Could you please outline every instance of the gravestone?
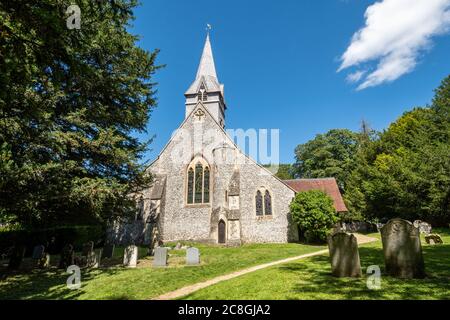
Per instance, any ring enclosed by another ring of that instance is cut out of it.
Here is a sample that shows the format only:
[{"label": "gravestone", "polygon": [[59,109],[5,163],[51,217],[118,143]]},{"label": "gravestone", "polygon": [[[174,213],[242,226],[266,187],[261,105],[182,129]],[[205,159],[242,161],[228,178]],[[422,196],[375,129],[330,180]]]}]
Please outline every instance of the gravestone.
[{"label": "gravestone", "polygon": [[164,247],[157,247],[156,249],[155,247],[153,266],[156,267],[165,267],[167,266],[168,254],[168,249]]},{"label": "gravestone", "polygon": [[200,254],[199,249],[192,247],[191,247],[186,250],[186,264],[189,265],[199,265],[200,263]]},{"label": "gravestone", "polygon": [[13,270],[17,270],[20,268],[22,261],[24,257],[26,248],[23,246],[15,246],[12,251],[11,254],[8,266],[9,269]]},{"label": "gravestone", "polygon": [[103,252],[103,248],[100,248],[98,251],[98,255],[97,253],[96,255],[94,251],[95,261],[94,260],[91,267],[94,268],[99,268],[101,263],[102,255]]},{"label": "gravestone", "polygon": [[439,234],[435,234],[425,235],[425,240],[427,244],[433,244],[431,245],[438,244],[443,244],[443,241]]},{"label": "gravestone", "polygon": [[68,266],[74,265],[75,261],[74,262],[75,258],[74,253],[73,246],[69,244],[70,245],[66,245],[63,249],[60,257],[59,268],[63,269],[67,269]]},{"label": "gravestone", "polygon": [[90,241],[86,243],[83,245],[82,253],[82,256],[86,256],[87,257],[94,249],[94,245],[93,241]]},{"label": "gravestone", "polygon": [[109,259],[113,258],[114,254],[115,246],[114,244],[106,244],[104,248],[103,247],[102,259]]},{"label": "gravestone", "polygon": [[386,271],[391,276],[402,278],[425,278],[425,273],[424,260],[423,260],[419,229],[415,227],[411,222],[397,218],[391,220],[381,229],[381,233]]},{"label": "gravestone", "polygon": [[183,245],[179,242],[178,242],[175,247],[174,250],[181,250],[182,246]]},{"label": "gravestone", "polygon": [[32,257],[33,260],[41,260],[44,255],[45,251],[45,247],[42,245],[37,245],[39,246],[35,246],[33,250]]},{"label": "gravestone", "polygon": [[37,266],[42,269],[50,267],[50,254],[46,253],[45,252],[41,258],[42,259],[37,260]]},{"label": "gravestone", "polygon": [[134,268],[137,266],[138,254],[138,247],[134,245],[129,245],[131,246],[127,246],[124,251],[124,256],[123,263],[125,267]]},{"label": "gravestone", "polygon": [[420,220],[415,220],[413,224],[415,227],[419,229],[420,233],[423,233],[427,235],[432,233],[432,227],[430,223],[424,222]]},{"label": "gravestone", "polygon": [[333,235],[328,238],[328,244],[331,262],[332,271],[332,275],[338,277],[360,277],[361,275],[360,259],[359,254],[357,240],[353,234],[349,234],[342,232]]}]

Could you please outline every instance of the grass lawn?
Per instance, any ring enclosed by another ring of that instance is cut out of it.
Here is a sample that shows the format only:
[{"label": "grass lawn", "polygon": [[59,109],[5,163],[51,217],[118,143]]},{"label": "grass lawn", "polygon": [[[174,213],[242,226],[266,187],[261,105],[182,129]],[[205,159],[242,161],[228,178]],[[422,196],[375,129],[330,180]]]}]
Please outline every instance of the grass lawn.
[{"label": "grass lawn", "polygon": [[[58,270],[54,268],[47,271],[36,270],[11,274],[0,275],[0,300],[11,299],[148,299],[176,289],[248,267],[289,257],[305,254],[324,249],[324,246],[310,246],[298,244],[263,244],[247,245],[237,248],[228,248],[196,244],[201,253],[201,266],[195,267],[184,267],[185,251],[177,251],[171,250],[169,260],[170,267],[155,269],[151,267],[152,258],[144,258],[146,248],[140,248],[139,255],[143,258],[136,269],[126,269],[119,266],[89,271],[83,269],[81,275],[82,287],[78,290],[69,290],[66,286],[66,281],[69,275],[62,270]],[[116,250],[114,264],[120,264],[124,249]],[[58,258],[54,257],[53,261],[57,262]]]},{"label": "grass lawn", "polygon": [[[331,269],[329,259],[327,255],[312,257],[307,259],[272,267],[233,279],[198,291],[183,299],[218,299],[222,300],[233,299],[267,299],[271,300],[286,299],[412,299],[450,299],[450,229],[434,230],[443,237],[444,245],[427,245],[423,240],[422,245],[427,275],[427,279],[417,280],[402,280],[383,275],[384,264],[381,241],[362,245],[360,249],[360,255],[363,277],[359,279],[351,279],[337,278],[330,276]],[[371,265],[379,265],[382,273],[381,284],[381,290],[369,290],[366,285],[367,277],[366,268]],[[371,236],[380,238],[379,234],[371,234]]]}]

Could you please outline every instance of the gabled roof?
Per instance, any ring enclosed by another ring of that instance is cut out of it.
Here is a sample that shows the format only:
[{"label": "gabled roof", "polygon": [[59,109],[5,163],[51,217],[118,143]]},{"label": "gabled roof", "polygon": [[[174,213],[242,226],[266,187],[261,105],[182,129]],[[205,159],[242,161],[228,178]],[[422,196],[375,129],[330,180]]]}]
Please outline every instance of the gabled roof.
[{"label": "gabled roof", "polygon": [[337,212],[347,212],[348,210],[344,202],[336,181],[335,178],[320,178],[318,179],[304,179],[286,180],[282,181],[289,186],[297,192],[302,192],[312,190],[320,190],[324,192],[332,198],[334,203],[334,206]]}]

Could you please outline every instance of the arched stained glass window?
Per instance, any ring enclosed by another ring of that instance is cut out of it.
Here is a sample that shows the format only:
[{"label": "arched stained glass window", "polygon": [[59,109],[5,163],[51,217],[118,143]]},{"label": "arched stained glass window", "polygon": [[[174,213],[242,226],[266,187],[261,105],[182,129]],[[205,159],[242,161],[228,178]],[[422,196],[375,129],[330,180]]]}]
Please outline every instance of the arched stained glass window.
[{"label": "arched stained glass window", "polygon": [[261,192],[258,190],[256,194],[255,200],[256,202],[256,215],[258,216],[262,216],[263,214],[263,201]]},{"label": "arched stained glass window", "polygon": [[261,187],[256,193],[255,199],[256,203],[256,216],[272,216],[273,214],[272,197],[270,191],[263,187]]},{"label": "arched stained glass window", "polygon": [[196,158],[191,164],[188,168],[187,177],[187,204],[203,204],[210,203],[210,195],[211,173],[210,169],[206,161],[201,158]]},{"label": "arched stained glass window", "polygon": [[201,163],[197,163],[197,164],[195,167],[195,203],[202,203],[202,198],[203,178],[203,167]]},{"label": "arched stained glass window", "polygon": [[207,166],[204,170],[204,184],[203,188],[204,190],[203,199],[203,203],[209,203],[209,197],[210,175],[210,171],[208,167]]},{"label": "arched stained glass window", "polygon": [[272,215],[272,201],[271,196],[268,190],[265,191],[264,200],[264,209],[265,215]]},{"label": "arched stained glass window", "polygon": [[187,193],[188,191],[187,198],[187,203],[189,204],[193,204],[194,192],[194,170],[191,168],[189,168],[188,173],[188,184]]}]

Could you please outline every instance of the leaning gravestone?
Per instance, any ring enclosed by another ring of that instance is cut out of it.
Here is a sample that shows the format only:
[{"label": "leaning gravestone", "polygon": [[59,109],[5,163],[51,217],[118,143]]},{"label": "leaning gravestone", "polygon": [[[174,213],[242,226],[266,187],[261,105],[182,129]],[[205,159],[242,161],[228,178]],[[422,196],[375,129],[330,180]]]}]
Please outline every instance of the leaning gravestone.
[{"label": "leaning gravestone", "polygon": [[338,277],[361,277],[361,271],[359,254],[357,240],[353,234],[349,234],[342,232],[333,235],[328,238],[328,244],[332,269],[332,275]]},{"label": "leaning gravestone", "polygon": [[74,264],[75,257],[74,254],[73,246],[69,244],[70,245],[66,245],[63,249],[60,257],[59,268],[64,269]]},{"label": "leaning gravestone", "polygon": [[200,263],[200,254],[199,249],[192,247],[191,247],[186,250],[186,264],[189,265],[199,265]]},{"label": "leaning gravestone", "polygon": [[114,254],[115,246],[114,244],[106,244],[104,248],[103,249],[102,255],[102,259],[109,259],[113,258]]},{"label": "leaning gravestone", "polygon": [[135,268],[137,264],[138,254],[138,247],[134,245],[129,245],[131,246],[126,247],[124,251],[124,258],[123,263],[125,267],[134,268]]},{"label": "leaning gravestone", "polygon": [[8,268],[12,270],[16,270],[20,268],[22,261],[24,257],[26,248],[23,246],[15,246],[12,251],[11,254],[8,266]]},{"label": "leaning gravestone", "polygon": [[391,276],[402,278],[425,278],[425,273],[424,260],[423,260],[419,229],[415,227],[411,222],[397,218],[391,220],[381,229],[381,233],[386,271]]},{"label": "leaning gravestone", "polygon": [[155,249],[153,265],[155,267],[165,267],[167,266],[168,254],[168,249],[164,247],[159,247],[155,248]]}]

